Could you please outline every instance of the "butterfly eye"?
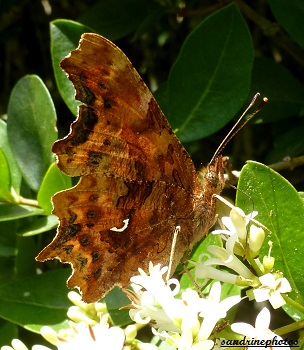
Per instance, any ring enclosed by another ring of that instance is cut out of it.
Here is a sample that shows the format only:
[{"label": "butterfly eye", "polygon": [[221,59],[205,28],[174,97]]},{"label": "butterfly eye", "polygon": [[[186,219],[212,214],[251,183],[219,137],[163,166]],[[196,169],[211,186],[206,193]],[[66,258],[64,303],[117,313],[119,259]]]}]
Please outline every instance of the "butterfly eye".
[{"label": "butterfly eye", "polygon": [[219,180],[219,176],[218,175],[215,171],[211,170],[209,170],[204,176],[205,180],[209,183],[211,184],[209,185],[213,185],[217,186]]}]

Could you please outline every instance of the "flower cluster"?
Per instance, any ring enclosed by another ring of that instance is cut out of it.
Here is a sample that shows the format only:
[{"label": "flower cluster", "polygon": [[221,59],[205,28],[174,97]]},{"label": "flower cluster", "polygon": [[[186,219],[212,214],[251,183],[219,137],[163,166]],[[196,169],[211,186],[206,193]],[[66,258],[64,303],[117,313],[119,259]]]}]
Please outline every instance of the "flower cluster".
[{"label": "flower cluster", "polygon": [[219,282],[215,282],[212,287],[209,294],[206,298],[200,297],[198,293],[192,289],[188,289],[177,298],[180,288],[179,282],[175,279],[171,279],[166,284],[162,276],[167,272],[167,267],[160,268],[160,265],[153,266],[151,262],[149,269],[149,275],[140,269],[140,275],[132,278],[131,281],[137,285],[137,292],[126,291],[132,302],[132,308],[130,311],[130,316],[135,322],[144,324],[149,323],[153,323],[153,333],[175,348],[180,350],[189,349],[212,349],[214,345],[213,341],[209,339],[214,328],[218,321],[226,316],[228,310],[233,306],[240,302],[241,298],[238,296],[232,296],[220,302],[221,287]]},{"label": "flower cluster", "polygon": [[[114,350],[122,350],[125,340],[125,332],[119,327],[110,327],[108,322],[109,316],[107,312],[106,305],[102,303],[97,303],[87,304],[81,301],[81,296],[75,292],[70,292],[68,295],[69,299],[75,304],[68,309],[69,324],[70,328],[63,328],[57,334],[51,327],[45,326],[41,328],[40,332],[42,336],[59,350],[81,350],[86,349],[95,350],[104,348]],[[1,347],[1,350],[28,350],[26,346],[16,338],[12,342],[12,347],[8,346]],[[40,345],[35,345],[31,350],[51,350],[50,348]]]},{"label": "flower cluster", "polygon": [[[263,262],[259,260],[258,256],[265,238],[265,233],[262,228],[252,224],[249,229],[249,233],[247,236],[247,224],[257,215],[257,211],[246,216],[240,208],[236,208],[230,211],[230,217],[223,217],[222,222],[226,228],[224,229],[213,231],[213,234],[221,234],[225,243],[225,247],[210,245],[207,250],[211,255],[206,253],[201,255],[198,262],[192,262],[195,266],[195,276],[196,280],[202,280],[203,284],[210,279],[217,280],[245,287],[251,287],[246,293],[250,300],[254,299],[258,302],[269,300],[274,309],[284,306],[285,301],[281,294],[287,293],[291,291],[291,287],[287,279],[282,277],[278,272],[270,273],[273,268],[275,260],[270,254],[271,250],[270,247],[268,256],[264,257]],[[216,267],[224,266],[227,270],[221,270]],[[245,265],[244,260],[248,262],[248,266]]]},{"label": "flower cluster", "polygon": [[[201,255],[198,262],[193,261],[195,283],[210,284],[202,292],[195,287],[182,290],[179,280],[173,278],[166,280],[165,275],[169,267],[150,264],[148,274],[139,268],[139,275],[131,277],[132,289],[123,290],[132,303],[125,307],[130,309],[129,314],[134,323],[123,328],[113,325],[105,303],[101,302],[89,304],[82,302],[79,294],[71,291],[68,295],[74,305],[68,309],[69,327],[56,332],[50,327],[42,327],[40,333],[49,342],[59,350],[96,349],[123,350],[157,350],[163,342],[171,349],[184,350],[212,350],[226,349],[233,339],[245,343],[245,338],[248,337],[246,348],[253,348],[256,340],[261,342],[256,344],[271,344],[273,350],[281,347],[273,344],[282,344],[283,340],[279,335],[269,329],[270,311],[265,307],[258,315],[254,326],[243,322],[231,323],[227,317],[228,311],[242,300],[239,294],[223,298],[220,281],[246,288],[247,299],[259,302],[268,300],[275,309],[285,304],[284,294],[291,291],[290,283],[277,272],[272,272],[274,260],[271,256],[271,245],[267,256],[259,261],[259,253],[265,237],[264,230],[256,225],[247,226],[256,214],[245,215],[239,208],[231,211],[230,216],[222,219],[225,228],[212,233],[221,234],[224,242],[223,246],[210,245],[207,253]],[[151,326],[154,339],[150,344],[137,340],[137,331],[147,325]],[[14,339],[11,346],[3,346],[0,350],[29,350],[20,340]],[[32,350],[51,350],[41,345],[34,345]],[[291,349],[284,343],[284,349]]]},{"label": "flower cluster", "polygon": [[[149,275],[140,269],[140,275],[132,278],[131,281],[135,284],[134,291],[126,291],[129,297],[132,301],[132,306],[130,312],[130,316],[135,322],[145,324],[149,323],[153,325],[152,332],[168,344],[174,349],[183,350],[196,350],[223,349],[227,347],[221,347],[222,342],[217,328],[221,329],[220,325],[230,309],[241,301],[241,296],[231,296],[226,298],[221,301],[221,287],[220,282],[214,282],[209,292],[208,296],[204,297],[199,295],[197,291],[189,289],[179,294],[180,290],[180,286],[178,281],[174,279],[164,282],[163,275],[168,271],[166,267],[161,268],[160,265],[153,266],[151,262],[149,270]],[[230,331],[244,335],[253,339],[259,339],[263,341],[275,338],[279,341],[283,339],[269,329],[270,319],[270,311],[265,307],[259,314],[254,327],[245,323],[232,323]],[[290,349],[286,345],[284,349]]]}]

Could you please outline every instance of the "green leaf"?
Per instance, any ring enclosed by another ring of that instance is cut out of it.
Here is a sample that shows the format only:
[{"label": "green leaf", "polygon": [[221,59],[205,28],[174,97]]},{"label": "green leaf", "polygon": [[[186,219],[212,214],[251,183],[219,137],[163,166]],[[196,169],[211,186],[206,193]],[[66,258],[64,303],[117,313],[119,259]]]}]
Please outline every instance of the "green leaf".
[{"label": "green leaf", "polygon": [[[16,245],[16,236],[17,222],[15,221],[9,221],[7,222],[0,222],[0,233],[1,231],[0,240],[0,257],[4,257],[8,258],[13,257],[15,256],[17,252]],[[5,271],[2,270],[2,264],[0,264],[0,275],[2,276],[6,276]]]},{"label": "green leaf", "polygon": [[0,149],[0,201],[15,202],[14,197],[11,192],[11,179],[9,165],[6,158],[5,154],[1,148]]},{"label": "green leaf", "polygon": [[123,326],[129,323],[130,323],[131,319],[130,319],[128,310],[120,310],[120,308],[129,304],[130,304],[130,300],[128,299],[126,295],[120,288],[116,287],[110,291],[105,297],[103,300],[106,302],[107,308],[113,322],[116,326]]},{"label": "green leaf", "polygon": [[184,43],[180,53],[170,73],[168,83],[168,106],[167,110],[169,121],[174,130],[177,129],[177,135],[182,142],[196,140],[211,134],[218,130],[234,117],[248,96],[253,60],[253,51],[250,34],[246,24],[235,4],[231,4],[211,15],[200,24],[188,37]]},{"label": "green leaf", "polygon": [[36,268],[37,266],[35,261],[35,257],[37,254],[37,247],[36,240],[32,237],[24,237],[17,235],[17,244],[16,246],[18,254],[16,255],[15,262],[15,273],[17,278],[21,278],[33,275],[36,273]]},{"label": "green leaf", "polygon": [[[255,162],[250,162],[242,169],[239,181],[239,189],[245,192],[247,197],[240,191],[237,192],[236,206],[242,207],[246,214],[252,211],[252,204],[248,197],[252,198],[254,205],[254,209],[258,211],[258,216],[255,218],[272,231],[268,238],[273,242],[272,254],[276,259],[274,268],[280,270],[289,281],[293,289],[289,295],[302,303],[304,299],[304,288],[302,274],[303,276],[304,263],[302,253],[304,246],[304,242],[301,238],[304,231],[304,205],[302,200],[298,193],[290,183],[280,175],[266,166]],[[261,258],[268,253],[267,238],[261,254]]]},{"label": "green leaf", "polygon": [[57,138],[57,133],[55,128],[56,120],[56,115],[53,103],[50,94],[40,78],[34,75],[28,75],[19,80],[13,89],[9,100],[7,128],[10,145],[23,176],[29,187],[35,191],[38,191],[43,177],[46,171],[54,159],[51,149],[52,145]]},{"label": "green leaf", "polygon": [[18,252],[17,249],[17,237],[16,233],[17,227],[17,222],[15,219],[14,221],[0,222],[0,233],[1,231],[0,240],[0,285],[5,284],[14,279],[16,275],[15,262],[15,258]]},{"label": "green leaf", "polygon": [[[10,281],[14,279],[15,275],[15,272],[14,259],[6,257],[0,257],[0,286],[4,284],[6,284]],[[15,253],[17,253],[16,250]]]},{"label": "green leaf", "polygon": [[72,182],[71,177],[64,174],[60,171],[55,163],[53,163],[48,170],[43,180],[37,196],[38,203],[41,208],[45,210],[45,214],[50,215],[52,211],[52,204],[51,199],[54,194],[60,191],[72,187]]},{"label": "green leaf", "polygon": [[53,215],[47,215],[49,216],[39,217],[35,217],[32,222],[26,225],[22,226],[18,228],[18,234],[22,235],[23,237],[27,237],[39,234],[45,232],[46,232],[57,227],[59,222],[57,216]]},{"label": "green leaf", "polygon": [[80,22],[92,28],[97,32],[111,40],[116,40],[128,34],[142,25],[142,24],[150,14],[155,12],[155,10],[159,11],[160,7],[157,2],[152,2],[149,0],[105,0],[98,2],[83,14],[80,18]]},{"label": "green leaf", "polygon": [[15,220],[17,219],[38,215],[44,215],[44,211],[40,208],[32,206],[26,205],[8,204],[4,203],[0,203],[0,222],[3,221]]},{"label": "green leaf", "polygon": [[[67,318],[61,322],[54,324],[52,324],[46,325],[53,329],[56,333],[60,333],[58,332],[64,330],[69,330],[71,329],[70,324],[70,319]],[[40,334],[41,326],[40,324],[28,324],[30,325],[26,325],[24,328],[31,331],[31,332],[38,333]]]},{"label": "green leaf", "polygon": [[269,122],[286,118],[299,114],[304,105],[304,87],[292,74],[281,65],[267,58],[257,58],[255,61],[252,74],[252,82],[251,93],[253,94],[258,91],[264,96],[267,96],[269,100],[268,104],[259,112],[255,118],[255,122]]},{"label": "green leaf", "polygon": [[6,157],[9,167],[10,170],[11,184],[17,194],[19,195],[22,176],[10,146],[7,133],[7,125],[1,118],[0,120],[0,147],[3,151]]},{"label": "green leaf", "polygon": [[285,156],[295,157],[304,153],[304,143],[303,139],[304,129],[304,122],[301,117],[297,119],[293,119],[294,122],[288,123],[288,126],[284,120],[282,123],[281,128],[277,129],[273,136],[273,147],[267,156],[267,162],[268,164],[277,162],[282,160]]},{"label": "green leaf", "polygon": [[18,327],[15,325],[11,323],[4,320],[0,320],[0,347],[10,344],[11,344],[12,339],[14,339],[18,338]]},{"label": "green leaf", "polygon": [[[292,305],[286,304],[282,306],[283,310],[292,318],[296,321],[303,321],[304,319],[304,313],[302,313],[294,307]],[[303,306],[303,303],[302,304]]]},{"label": "green leaf", "polygon": [[[158,22],[162,21],[162,17],[167,15],[166,10],[166,8],[160,4],[154,1],[152,6],[151,0],[146,8],[146,15],[142,17],[142,22],[135,28],[136,30],[132,39],[135,40],[141,40],[151,28],[155,28],[155,23],[160,23]],[[167,33],[163,34],[166,36]]]},{"label": "green leaf", "polygon": [[268,2],[274,15],[276,19],[284,28],[297,43],[304,49],[304,35],[303,37],[304,29],[304,24],[303,20],[304,14],[304,4],[303,0],[268,0]]},{"label": "green leaf", "polygon": [[[216,235],[210,234],[206,237],[200,242],[198,244],[192,252],[192,253],[189,260],[192,260],[198,262],[201,254],[208,254],[208,249],[207,251],[208,246],[213,245],[222,246],[222,243],[219,235]],[[183,274],[180,280],[181,291],[183,291],[187,289],[188,288],[193,288],[193,281],[189,276],[187,273],[183,273]],[[194,264],[188,263],[187,266],[190,272],[190,269],[193,265]]]},{"label": "green leaf", "polygon": [[[70,272],[67,268],[46,272],[40,275],[36,275],[16,280],[0,286],[0,317],[6,320],[28,328],[39,325],[39,329],[44,325],[54,324],[63,322],[67,318],[66,314],[67,310],[71,305],[67,297],[67,290],[65,282]],[[54,288],[54,281],[56,281],[56,288]]]},{"label": "green leaf", "polygon": [[63,99],[75,117],[77,114],[77,108],[80,102],[75,100],[75,90],[71,81],[67,79],[66,73],[60,68],[59,64],[62,60],[65,57],[74,49],[78,46],[78,43],[82,34],[86,32],[92,32],[92,30],[79,23],[67,20],[56,20],[50,23],[51,50],[52,62],[56,81],[58,89]]}]

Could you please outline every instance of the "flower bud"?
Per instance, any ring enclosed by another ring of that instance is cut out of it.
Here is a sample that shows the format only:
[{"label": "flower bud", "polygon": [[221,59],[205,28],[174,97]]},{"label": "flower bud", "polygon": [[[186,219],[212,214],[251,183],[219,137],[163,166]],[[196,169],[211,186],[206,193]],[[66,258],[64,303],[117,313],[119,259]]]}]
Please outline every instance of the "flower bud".
[{"label": "flower bud", "polygon": [[135,324],[131,324],[126,327],[124,332],[126,337],[126,342],[129,343],[133,341],[137,335],[137,326]]},{"label": "flower bud", "polygon": [[57,333],[51,327],[47,326],[43,326],[40,330],[40,333],[43,337],[45,339],[53,345],[57,346],[57,339],[58,341]]},{"label": "flower bud", "polygon": [[68,309],[67,314],[67,316],[73,321],[77,323],[84,322],[87,324],[94,325],[98,322],[94,320],[87,315],[84,310],[83,310],[77,306],[72,306]]},{"label": "flower bud", "polygon": [[263,229],[254,225],[252,225],[250,226],[249,237],[249,245],[250,253],[253,258],[257,256],[258,255],[265,238],[265,233]]},{"label": "flower bud", "polygon": [[12,341],[12,345],[15,350],[28,350],[28,348],[18,339],[13,339]]},{"label": "flower bud", "polygon": [[244,241],[246,238],[247,233],[246,226],[246,221],[245,214],[242,209],[241,209],[237,207],[236,208],[231,210],[230,214],[230,218],[235,228],[237,233],[240,240],[240,241]]},{"label": "flower bud", "polygon": [[263,261],[263,265],[265,270],[265,274],[271,272],[274,266],[275,260],[275,258],[270,256],[264,256]]}]

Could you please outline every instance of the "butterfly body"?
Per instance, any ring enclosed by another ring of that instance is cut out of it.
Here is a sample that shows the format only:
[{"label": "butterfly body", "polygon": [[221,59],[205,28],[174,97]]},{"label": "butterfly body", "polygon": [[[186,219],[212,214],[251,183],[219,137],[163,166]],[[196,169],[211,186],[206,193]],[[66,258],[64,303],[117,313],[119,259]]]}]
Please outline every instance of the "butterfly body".
[{"label": "butterfly body", "polygon": [[203,238],[214,221],[216,212],[214,194],[220,192],[224,183],[223,178],[222,158],[218,157],[208,168],[202,182],[200,182],[190,157],[173,132],[153,96],[127,58],[113,43],[96,34],[84,34],[77,49],[62,61],[61,66],[68,74],[76,89],[76,98],[84,103],[79,108],[79,118],[72,124],[70,133],[67,137],[56,142],[53,147],[59,168],[69,176],[81,176],[79,183],[71,189],[57,193],[53,198],[54,209],[53,213],[59,217],[60,223],[56,237],[36,258],[40,261],[57,258],[73,266],[73,273],[68,282],[69,287],[79,286],[84,301],[91,302],[98,300],[116,285],[124,287],[130,283],[130,278],[137,273],[138,266],[146,270],[150,261],[168,265],[173,234],[176,227],[181,227],[174,253],[173,268],[177,266],[185,251],[190,251],[197,242]]}]

